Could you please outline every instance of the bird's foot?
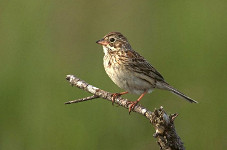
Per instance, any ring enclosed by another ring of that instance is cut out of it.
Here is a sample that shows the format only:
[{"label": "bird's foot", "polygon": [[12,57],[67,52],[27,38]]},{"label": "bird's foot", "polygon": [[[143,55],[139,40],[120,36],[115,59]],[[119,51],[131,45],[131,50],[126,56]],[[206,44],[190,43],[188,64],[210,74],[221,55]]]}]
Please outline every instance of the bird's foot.
[{"label": "bird's foot", "polygon": [[112,104],[113,106],[116,98],[116,97],[120,96],[120,93],[113,93],[112,96]]},{"label": "bird's foot", "polygon": [[131,111],[133,111],[135,107],[138,103],[138,101],[128,101],[129,106],[130,104],[129,109],[129,113],[130,115]]},{"label": "bird's foot", "polygon": [[147,92],[146,90],[143,94],[141,94],[139,98],[135,101],[129,101],[128,104],[130,104],[129,109],[129,115],[133,109],[134,110],[135,107],[142,98]]},{"label": "bird's foot", "polygon": [[129,92],[122,92],[120,93],[113,93],[112,96],[112,105],[114,105],[115,99],[120,96],[128,93]]}]

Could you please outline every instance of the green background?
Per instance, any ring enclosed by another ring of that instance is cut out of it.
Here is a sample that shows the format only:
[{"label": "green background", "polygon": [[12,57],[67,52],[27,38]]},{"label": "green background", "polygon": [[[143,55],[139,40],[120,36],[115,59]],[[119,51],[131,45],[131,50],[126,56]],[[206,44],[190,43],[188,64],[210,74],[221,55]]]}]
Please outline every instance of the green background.
[{"label": "green background", "polygon": [[[155,68],[161,72],[167,82],[196,100],[200,104],[191,104],[168,92],[157,90],[143,98],[141,104],[151,110],[163,106],[167,113],[180,113],[175,122],[176,129],[187,149],[211,150],[216,149],[226,149],[227,145],[226,131],[227,132],[226,102],[227,93],[226,89],[227,57],[227,2],[223,0],[216,1],[212,0],[174,0],[120,1],[56,0],[2,0],[0,4],[0,117],[0,150],[71,150],[75,149],[82,150],[98,150],[103,149],[114,150],[118,149],[131,150],[159,149],[152,135],[155,131],[149,122],[145,117],[135,113],[128,115],[128,110],[121,107],[113,107],[110,102],[100,99],[87,102],[69,105],[63,105],[67,101],[89,96],[85,91],[70,86],[64,77],[68,74],[73,74],[93,85],[111,92],[119,92],[123,91],[111,81],[104,71],[102,62],[103,54],[102,47],[94,43],[110,31],[120,31],[127,37],[133,48],[146,58]],[[130,95],[123,96],[132,100],[137,100],[138,95]]]}]

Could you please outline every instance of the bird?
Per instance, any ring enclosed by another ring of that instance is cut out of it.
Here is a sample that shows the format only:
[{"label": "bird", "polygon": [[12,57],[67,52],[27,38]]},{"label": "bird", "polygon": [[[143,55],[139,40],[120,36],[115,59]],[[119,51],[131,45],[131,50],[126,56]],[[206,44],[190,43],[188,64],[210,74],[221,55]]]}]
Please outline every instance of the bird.
[{"label": "bird", "polygon": [[111,32],[107,34],[102,38],[95,43],[102,45],[104,54],[103,61],[104,68],[107,74],[114,83],[119,87],[126,91],[119,93],[114,93],[112,96],[112,103],[114,103],[115,98],[122,95],[129,93],[140,95],[136,101],[129,101],[129,114],[138,103],[147,93],[151,93],[154,89],[158,89],[165,90],[169,91],[192,103],[199,103],[173,87],[166,82],[163,77],[146,59],[133,49],[125,36],[119,32]]}]

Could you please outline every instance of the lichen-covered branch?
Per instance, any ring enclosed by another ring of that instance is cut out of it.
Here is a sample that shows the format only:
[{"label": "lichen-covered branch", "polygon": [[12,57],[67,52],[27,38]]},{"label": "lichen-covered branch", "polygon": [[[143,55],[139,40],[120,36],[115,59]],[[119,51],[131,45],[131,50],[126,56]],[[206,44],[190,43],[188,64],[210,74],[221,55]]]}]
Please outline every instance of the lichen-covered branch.
[{"label": "lichen-covered branch", "polygon": [[[160,149],[165,150],[183,150],[185,149],[183,145],[183,143],[178,135],[177,135],[174,124],[174,120],[177,116],[177,114],[167,115],[162,106],[158,109],[156,109],[152,112],[140,105],[136,105],[133,111],[143,115],[144,116],[149,120],[155,129],[154,137],[157,138],[157,142],[160,147]],[[98,98],[102,98],[107,100],[112,101],[112,93],[105,91],[93,86],[78,78],[73,75],[67,75],[66,78],[70,83],[73,86],[75,86],[88,92],[92,94],[93,95],[85,98],[83,98],[67,102],[64,104],[70,104],[75,103],[82,102],[95,99]],[[125,99],[121,97],[116,97],[114,103],[128,109],[130,105],[129,100]]]}]

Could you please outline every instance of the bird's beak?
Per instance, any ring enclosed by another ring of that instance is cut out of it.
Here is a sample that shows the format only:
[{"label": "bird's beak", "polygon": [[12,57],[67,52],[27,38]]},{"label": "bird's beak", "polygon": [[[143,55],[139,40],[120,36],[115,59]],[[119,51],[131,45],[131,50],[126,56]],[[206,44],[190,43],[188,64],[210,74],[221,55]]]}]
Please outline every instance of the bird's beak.
[{"label": "bird's beak", "polygon": [[104,46],[108,45],[108,42],[103,39],[96,41],[96,43]]}]

